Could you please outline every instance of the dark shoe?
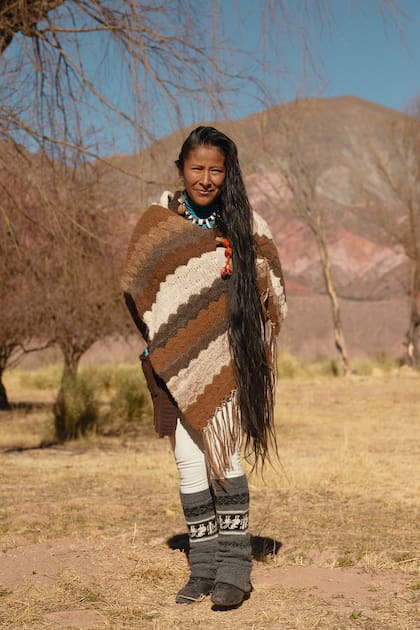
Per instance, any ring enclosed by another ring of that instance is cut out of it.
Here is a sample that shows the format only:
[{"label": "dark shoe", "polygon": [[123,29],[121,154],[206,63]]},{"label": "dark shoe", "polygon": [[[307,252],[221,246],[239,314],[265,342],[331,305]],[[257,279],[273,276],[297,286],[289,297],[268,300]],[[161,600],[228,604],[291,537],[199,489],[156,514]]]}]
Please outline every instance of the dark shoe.
[{"label": "dark shoe", "polygon": [[211,599],[212,603],[218,608],[227,609],[238,607],[243,601],[249,598],[250,594],[233,585],[220,582],[217,582],[214,587]]},{"label": "dark shoe", "polygon": [[200,601],[210,594],[213,588],[214,581],[207,578],[195,577],[190,577],[188,581],[182,589],[177,593],[175,601],[178,603],[191,604],[195,602]]}]

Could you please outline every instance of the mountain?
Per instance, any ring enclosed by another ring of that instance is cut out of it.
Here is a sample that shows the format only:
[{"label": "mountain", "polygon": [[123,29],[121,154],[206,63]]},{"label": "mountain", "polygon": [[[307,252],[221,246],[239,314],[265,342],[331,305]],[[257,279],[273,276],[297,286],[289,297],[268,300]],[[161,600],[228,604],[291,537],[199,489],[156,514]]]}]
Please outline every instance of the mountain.
[{"label": "mountain", "polygon": [[[276,239],[285,274],[290,309],[282,340],[282,347],[309,358],[334,355],[331,318],[316,241],[299,209],[299,199],[291,192],[290,177],[294,176],[298,189],[309,190],[322,219],[322,230],[327,244],[333,280],[341,303],[346,339],[351,354],[402,354],[404,336],[408,323],[407,288],[409,268],[403,244],[407,229],[407,199],[409,178],[419,172],[419,121],[401,113],[358,98],[348,96],[329,99],[305,99],[273,108],[237,121],[211,123],[235,139],[248,192],[253,205],[268,221]],[[127,238],[136,216],[166,189],[175,190],[179,184],[174,162],[190,128],[178,131],[156,142],[140,155],[116,155],[108,158],[119,171],[102,167],[104,185],[119,206],[123,205],[131,219],[127,227]],[[138,175],[139,179],[124,175],[123,170]]]},{"label": "mountain", "polygon": [[[398,356],[404,352],[403,342],[408,323],[408,304],[407,291],[409,274],[407,209],[410,205],[419,216],[419,145],[420,121],[393,110],[353,97],[330,99],[303,99],[237,120],[212,123],[234,139],[238,146],[241,167],[252,204],[268,220],[276,240],[285,275],[289,306],[289,313],[281,339],[281,347],[308,358],[335,356],[329,301],[325,288],[317,242],[301,211],[307,201],[311,212],[319,213],[331,267],[331,273],[341,306],[346,339],[350,355],[383,354]],[[190,128],[180,130],[156,142],[139,155],[112,155],[106,158],[113,168],[99,161],[93,166],[99,174],[98,187],[102,199],[115,218],[115,240],[121,252],[125,250],[133,227],[143,209],[160,198],[163,189],[176,190],[179,182],[174,162]],[[3,143],[0,147],[3,163],[15,161],[12,149]],[[28,180],[20,192],[31,198],[30,175],[23,166],[19,172]],[[30,155],[24,152],[19,159],[30,161]]]}]

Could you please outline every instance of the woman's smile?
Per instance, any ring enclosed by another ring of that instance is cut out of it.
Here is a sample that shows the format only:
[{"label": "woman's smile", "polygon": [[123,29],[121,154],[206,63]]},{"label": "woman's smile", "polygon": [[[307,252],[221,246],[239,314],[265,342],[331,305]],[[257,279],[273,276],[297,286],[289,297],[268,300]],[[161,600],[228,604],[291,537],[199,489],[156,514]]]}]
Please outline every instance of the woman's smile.
[{"label": "woman's smile", "polygon": [[183,168],[179,169],[179,173],[184,183],[185,189],[192,202],[198,205],[204,206],[212,204],[219,195],[226,175],[225,166],[225,158],[223,154],[217,147],[202,145],[191,150],[184,162]]}]

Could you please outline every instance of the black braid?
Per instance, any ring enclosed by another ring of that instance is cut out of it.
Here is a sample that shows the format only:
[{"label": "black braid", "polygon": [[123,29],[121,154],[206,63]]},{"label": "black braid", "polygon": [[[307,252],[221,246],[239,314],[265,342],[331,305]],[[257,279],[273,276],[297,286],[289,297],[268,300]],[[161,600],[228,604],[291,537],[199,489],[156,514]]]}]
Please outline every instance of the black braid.
[{"label": "black braid", "polygon": [[217,216],[217,226],[230,241],[233,251],[232,258],[233,274],[228,282],[229,322],[228,335],[238,387],[238,402],[242,425],[245,435],[245,452],[247,459],[252,458],[255,464],[265,461],[270,443],[276,445],[274,429],[274,378],[273,371],[267,361],[264,334],[263,315],[257,280],[253,232],[253,220],[252,211],[245,188],[239,164],[236,145],[231,139],[214,128],[201,126],[192,131],[184,143],[176,164],[181,171],[188,153],[194,148],[201,145],[217,147],[225,155],[225,167],[226,173],[220,196],[221,213]]}]

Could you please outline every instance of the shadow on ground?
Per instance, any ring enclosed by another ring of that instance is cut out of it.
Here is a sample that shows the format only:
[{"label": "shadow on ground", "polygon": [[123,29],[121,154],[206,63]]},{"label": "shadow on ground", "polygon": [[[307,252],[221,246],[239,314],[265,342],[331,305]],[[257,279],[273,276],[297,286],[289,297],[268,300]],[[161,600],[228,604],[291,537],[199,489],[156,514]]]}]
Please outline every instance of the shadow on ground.
[{"label": "shadow on ground", "polygon": [[[269,537],[255,536],[251,534],[251,539],[252,555],[255,560],[259,561],[263,561],[265,557],[276,556],[282,546],[281,542]],[[180,534],[176,534],[170,537],[166,542],[169,548],[173,550],[178,550],[184,552],[188,558],[190,548],[189,541],[187,532]]]}]

